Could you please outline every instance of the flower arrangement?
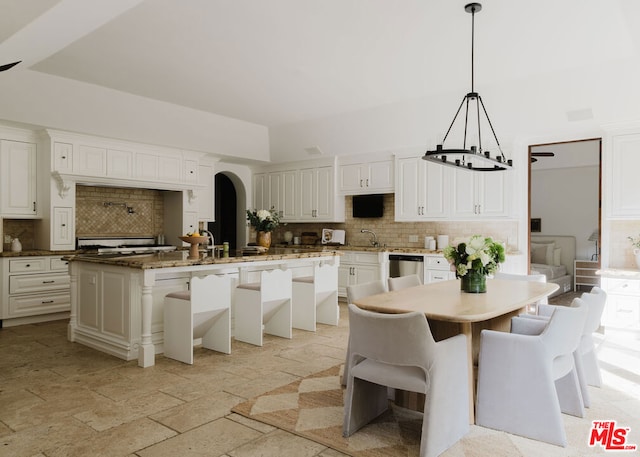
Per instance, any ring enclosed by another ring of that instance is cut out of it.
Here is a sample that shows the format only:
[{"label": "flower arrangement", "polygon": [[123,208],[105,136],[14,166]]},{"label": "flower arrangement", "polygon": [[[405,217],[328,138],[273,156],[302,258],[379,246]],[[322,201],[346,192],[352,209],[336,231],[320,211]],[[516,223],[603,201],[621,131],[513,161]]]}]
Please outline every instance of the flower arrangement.
[{"label": "flower arrangement", "polygon": [[252,227],[257,231],[267,232],[271,232],[278,227],[280,220],[279,215],[275,208],[271,208],[269,211],[264,209],[251,211],[252,210],[247,210],[247,219]]},{"label": "flower arrangement", "polygon": [[640,248],[640,236],[636,237],[638,238],[631,237],[629,236],[628,238],[631,242],[633,247],[638,248]]},{"label": "flower arrangement", "polygon": [[467,273],[472,272],[486,276],[496,272],[499,264],[505,260],[505,256],[504,247],[500,244],[493,241],[492,238],[479,235],[475,235],[470,238],[469,243],[459,243],[457,247],[451,246],[447,246],[443,251],[444,257],[455,267],[456,277],[464,277]]}]

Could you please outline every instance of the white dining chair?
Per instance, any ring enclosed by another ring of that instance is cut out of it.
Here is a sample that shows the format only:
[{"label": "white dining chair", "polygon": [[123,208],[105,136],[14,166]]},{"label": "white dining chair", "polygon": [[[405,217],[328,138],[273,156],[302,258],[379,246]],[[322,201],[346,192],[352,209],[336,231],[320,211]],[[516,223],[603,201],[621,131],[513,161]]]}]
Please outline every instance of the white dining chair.
[{"label": "white dining chair", "polygon": [[236,288],[235,299],[235,328],[234,339],[259,346],[263,346],[263,333],[290,339],[292,338],[292,275],[291,270],[284,270],[276,269],[271,271],[267,270],[260,272],[260,282],[239,284]]},{"label": "white dining chair", "polygon": [[[379,280],[347,286],[346,290],[347,296],[347,303],[350,304],[356,300],[361,298],[386,292],[387,290],[384,281]],[[350,360],[350,342],[348,342],[343,373],[341,381],[342,386],[346,386]]]},{"label": "white dining chair", "polygon": [[389,291],[399,290],[405,288],[418,286],[422,284],[421,280],[417,274],[412,274],[403,276],[395,277],[388,277],[388,287]]},{"label": "white dining chair", "polygon": [[204,348],[229,354],[231,353],[231,283],[229,278],[225,276],[209,275],[203,278],[193,277],[190,281],[190,290],[170,293],[165,296],[164,303],[164,356],[189,364],[193,364],[193,352],[194,340],[201,339]]},{"label": "white dining chair", "polygon": [[349,303],[350,340],[351,344],[351,368],[348,376],[344,410],[343,436],[349,437],[388,409],[387,388],[397,389],[425,394],[425,400],[420,445],[420,457],[434,457],[439,455],[463,437],[469,431],[469,393],[466,336],[461,334],[436,342],[432,335],[425,315],[419,312],[396,314],[386,314],[367,311]]},{"label": "white dining chair", "polygon": [[[497,272],[493,275],[495,279],[517,281],[540,282],[547,282],[545,275],[541,274],[531,274],[527,275],[506,273],[501,272]],[[538,301],[527,306],[527,313],[532,314],[537,314],[537,305],[542,304],[548,304],[548,298],[546,297]]]},{"label": "white dining chair", "polygon": [[556,307],[548,320],[525,317],[516,317],[512,319],[511,333],[487,330],[482,330],[479,356],[476,407],[476,424],[482,426],[562,446],[568,445],[561,412],[584,418],[584,406],[574,358],[574,354],[579,344],[587,314],[587,306],[577,297],[573,307]]},{"label": "white dining chair", "polygon": [[[580,343],[574,355],[579,380],[581,388],[584,405],[586,407],[590,407],[590,395],[587,386],[601,387],[602,383],[601,375],[597,359],[595,344],[593,338],[593,334],[600,327],[601,319],[606,303],[607,295],[605,291],[598,287],[593,287],[590,292],[583,293],[580,298],[588,308],[584,329],[581,336]],[[542,319],[549,319],[557,307],[553,305],[539,305],[537,316],[526,316]]]},{"label": "white dining chair", "polygon": [[292,288],[293,306],[293,328],[316,332],[316,323],[338,326],[339,317],[338,294],[338,265],[327,263],[323,265],[315,265],[313,269],[313,275],[293,278]]}]

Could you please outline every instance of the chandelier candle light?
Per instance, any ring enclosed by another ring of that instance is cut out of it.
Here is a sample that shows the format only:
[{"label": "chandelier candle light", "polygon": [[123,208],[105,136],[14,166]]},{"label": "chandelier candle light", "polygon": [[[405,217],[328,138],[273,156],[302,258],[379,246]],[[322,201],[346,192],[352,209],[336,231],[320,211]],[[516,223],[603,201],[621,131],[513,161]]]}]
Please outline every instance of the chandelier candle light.
[{"label": "chandelier candle light", "polygon": [[[427,151],[422,158],[428,161],[458,168],[479,171],[499,171],[511,169],[513,164],[511,159],[507,160],[502,150],[494,129],[481,97],[474,87],[474,27],[475,13],[480,11],[482,7],[480,3],[470,3],[465,6],[465,11],[472,14],[471,72],[471,91],[465,95],[444,137],[442,144],[438,144],[435,150]],[[464,138],[462,148],[444,148],[444,144],[462,109],[466,102],[464,126]],[[483,151],[482,144],[480,108],[481,107],[499,151],[495,157],[491,157],[490,151]],[[469,109],[471,103],[475,103],[477,123],[478,145],[467,147],[467,131],[469,119]],[[450,160],[451,156],[456,157]]]}]

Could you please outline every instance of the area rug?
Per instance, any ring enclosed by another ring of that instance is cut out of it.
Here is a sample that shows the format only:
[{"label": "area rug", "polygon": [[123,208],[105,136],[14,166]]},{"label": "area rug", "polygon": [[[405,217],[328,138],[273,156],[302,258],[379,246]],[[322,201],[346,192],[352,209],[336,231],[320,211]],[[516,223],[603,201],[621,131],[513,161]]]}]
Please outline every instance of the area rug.
[{"label": "area rug", "polygon": [[334,367],[299,380],[236,406],[231,410],[241,415],[293,433],[355,457],[412,456],[419,455],[420,435],[422,419],[421,414],[394,407],[347,439],[342,436],[343,408],[343,389],[340,384],[340,366]]},{"label": "area rug", "polygon": [[[418,457],[422,416],[418,413],[391,405],[392,409],[348,438],[342,437],[343,403],[343,389],[340,384],[340,366],[335,366],[259,396],[236,406],[232,411],[248,418],[265,423],[329,447],[345,454],[357,457]],[[628,383],[615,388],[605,385],[601,388],[590,388],[592,406],[586,410],[586,418],[562,415],[569,443],[565,448],[473,425],[467,434],[439,457],[513,457],[564,456],[601,455],[603,448],[587,446],[592,421],[613,418],[637,433],[640,428],[635,406],[640,400],[640,390],[628,387],[634,383]],[[613,379],[605,368],[603,375],[606,384]],[[640,440],[634,435],[633,443],[639,444]]]}]

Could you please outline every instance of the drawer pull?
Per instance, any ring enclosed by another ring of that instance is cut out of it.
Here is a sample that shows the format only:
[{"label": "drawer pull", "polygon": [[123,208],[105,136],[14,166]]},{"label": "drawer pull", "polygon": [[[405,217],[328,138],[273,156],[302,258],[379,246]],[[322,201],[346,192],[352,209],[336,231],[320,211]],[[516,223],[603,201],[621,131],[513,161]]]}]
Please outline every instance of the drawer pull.
[{"label": "drawer pull", "polygon": [[54,301],[52,300],[48,300],[40,302],[43,304],[47,304],[54,303]]},{"label": "drawer pull", "polygon": [[54,283],[55,283],[55,280],[45,280],[47,281],[42,281],[43,284]]},{"label": "drawer pull", "polygon": [[30,264],[26,264],[25,267],[28,268],[32,266]]}]

